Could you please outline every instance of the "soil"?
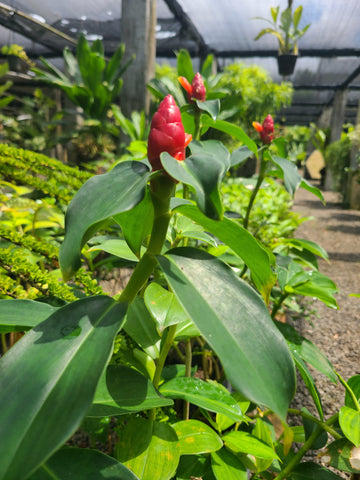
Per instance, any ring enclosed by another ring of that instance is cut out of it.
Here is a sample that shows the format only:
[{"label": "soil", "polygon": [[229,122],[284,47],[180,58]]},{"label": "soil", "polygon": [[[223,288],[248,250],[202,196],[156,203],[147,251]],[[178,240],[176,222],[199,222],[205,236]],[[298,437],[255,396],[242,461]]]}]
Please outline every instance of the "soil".
[{"label": "soil", "polygon": [[[322,246],[327,252],[329,256],[329,262],[320,259],[319,269],[336,283],[339,291],[336,297],[339,306],[338,310],[328,308],[320,301],[315,302],[316,313],[310,319],[301,319],[296,326],[299,332],[314,343],[324,352],[331,362],[335,370],[347,381],[352,375],[360,374],[360,298],[348,296],[355,293],[360,294],[360,211],[344,209],[341,203],[341,199],[337,193],[324,191],[325,206],[313,195],[305,190],[301,189],[296,192],[293,210],[302,216],[314,218],[303,223],[296,232],[296,237],[311,240]],[[339,384],[333,384],[323,375],[311,370],[321,397],[325,418],[328,418],[337,412],[344,403],[344,388]],[[300,407],[304,406],[315,414],[314,405],[305,388],[300,382],[296,402]],[[349,477],[344,474],[344,479]]]}]

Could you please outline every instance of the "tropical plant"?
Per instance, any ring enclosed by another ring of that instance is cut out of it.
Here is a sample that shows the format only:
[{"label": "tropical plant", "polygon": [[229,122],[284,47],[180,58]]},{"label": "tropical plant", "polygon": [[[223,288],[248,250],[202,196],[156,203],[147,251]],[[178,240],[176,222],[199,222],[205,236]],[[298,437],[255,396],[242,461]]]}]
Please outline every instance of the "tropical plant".
[{"label": "tropical plant", "polygon": [[278,42],[279,50],[279,54],[287,54],[291,53],[297,55],[298,53],[298,41],[306,32],[310,26],[308,23],[304,28],[299,29],[299,25],[302,17],[303,9],[302,5],[298,6],[293,12],[291,2],[289,2],[289,6],[280,13],[280,6],[270,8],[271,20],[261,17],[256,17],[259,19],[264,20],[272,25],[271,27],[261,30],[255,38],[255,41],[268,34],[275,36]]},{"label": "tropical plant", "polygon": [[[218,102],[192,101],[185,109],[192,132],[185,133],[179,108],[171,95],[164,97],[151,122],[146,161],[123,161],[106,173],[89,178],[71,200],[65,216],[65,236],[58,255],[64,280],[69,282],[83,265],[82,255],[95,233],[113,222],[121,227],[124,239],[106,239],[97,247],[123,258],[131,258],[136,265],[125,288],[113,297],[95,294],[57,307],[45,301],[0,300],[0,327],[3,332],[26,329],[27,333],[0,359],[0,384],[1,438],[8,438],[0,450],[0,477],[4,480],[111,478],[137,480],[205,478],[216,479],[257,479],[339,478],[336,474],[314,462],[301,462],[310,450],[324,447],[331,466],[345,471],[360,472],[353,460],[360,444],[359,425],[359,376],[339,380],[346,390],[345,405],[326,421],[320,397],[307,363],[336,383],[337,375],[329,361],[316,346],[298,334],[294,328],[276,319],[285,302],[295,294],[314,297],[337,309],[334,283],[317,270],[316,259],[327,255],[314,243],[292,238],[277,245],[275,254],[261,244],[249,231],[256,198],[269,177],[280,178],[291,197],[299,186],[322,198],[321,192],[301,178],[295,165],[283,157],[284,142],[272,139],[273,121],[258,124],[267,132],[259,146],[238,126],[217,118]],[[220,187],[230,168],[253,155],[258,158],[260,168],[240,224],[225,215]],[[110,456],[93,449],[62,447],[86,417],[110,417],[117,417],[116,440]],[[296,390],[295,365],[306,383],[317,413],[289,407]],[[240,140],[243,145],[231,153],[220,141],[201,139],[210,126]],[[230,261],[218,251],[216,256],[206,249],[220,246],[231,250]],[[293,414],[303,419],[300,427],[291,426]],[[194,72],[183,74],[191,86]],[[293,442],[303,444],[295,450]]]}]

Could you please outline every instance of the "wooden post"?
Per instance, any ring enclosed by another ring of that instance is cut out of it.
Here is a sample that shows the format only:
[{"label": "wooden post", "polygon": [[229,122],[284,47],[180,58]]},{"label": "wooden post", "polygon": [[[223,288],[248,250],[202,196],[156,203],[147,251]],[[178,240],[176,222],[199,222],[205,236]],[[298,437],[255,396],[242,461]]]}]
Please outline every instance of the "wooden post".
[{"label": "wooden post", "polygon": [[[332,110],[330,124],[331,130],[330,139],[331,143],[341,139],[341,134],[345,116],[345,109],[347,98],[348,92],[346,88],[341,90],[336,90],[334,97]],[[333,178],[330,170],[328,168],[326,172],[325,185],[325,190],[333,190]]]},{"label": "wooden post", "polygon": [[138,111],[143,110],[148,114],[150,103],[150,96],[146,86],[149,81],[154,75],[155,67],[156,45],[155,31],[156,23],[156,0],[122,0],[121,36],[121,40],[125,45],[125,61],[135,54],[135,59],[123,76],[124,82],[120,97],[120,102],[123,113],[128,117],[134,109]]}]

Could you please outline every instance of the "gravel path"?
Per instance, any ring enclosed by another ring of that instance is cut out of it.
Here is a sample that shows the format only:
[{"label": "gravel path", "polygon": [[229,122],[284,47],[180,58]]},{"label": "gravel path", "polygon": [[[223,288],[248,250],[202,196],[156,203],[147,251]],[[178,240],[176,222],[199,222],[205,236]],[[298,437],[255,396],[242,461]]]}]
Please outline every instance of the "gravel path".
[{"label": "gravel path", "polygon": [[[318,346],[328,357],[336,370],[345,380],[356,374],[360,374],[360,298],[348,297],[352,293],[360,293],[360,211],[343,209],[338,194],[331,192],[323,192],[326,203],[325,207],[313,194],[301,189],[296,192],[293,210],[303,216],[314,218],[303,223],[296,232],[296,237],[314,241],[320,245],[328,252],[330,262],[319,260],[320,271],[336,282],[339,292],[336,297],[340,310],[334,310],[327,307],[320,301],[315,302],[316,314],[311,317],[311,322],[305,319],[301,320],[296,326],[299,332]],[[321,396],[325,418],[329,418],[332,414],[336,413],[344,403],[344,388],[340,385],[333,384],[323,375],[311,369],[312,373]],[[316,415],[316,411],[313,402],[300,380],[298,394],[294,402],[298,408],[304,406]],[[347,474],[341,474],[345,478],[349,478]]]}]

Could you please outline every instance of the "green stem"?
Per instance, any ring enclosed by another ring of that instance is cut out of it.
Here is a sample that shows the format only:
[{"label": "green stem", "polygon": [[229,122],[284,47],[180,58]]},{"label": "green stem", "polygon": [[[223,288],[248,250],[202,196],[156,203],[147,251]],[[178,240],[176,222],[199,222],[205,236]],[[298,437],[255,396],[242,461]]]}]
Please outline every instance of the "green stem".
[{"label": "green stem", "polygon": [[275,303],[271,313],[271,318],[274,320],[277,313],[282,304],[287,297],[288,297],[289,293],[285,292],[280,296],[279,300]]},{"label": "green stem", "polygon": [[123,302],[131,302],[136,296],[139,291],[144,286],[157,264],[156,255],[160,254],[165,240],[169,223],[171,216],[170,207],[170,201],[174,188],[174,182],[171,178],[164,175],[160,175],[152,179],[151,186],[151,196],[154,208],[154,219],[149,244],[145,253],[138,263],[127,285],[121,294],[118,301]]},{"label": "green stem", "polygon": [[266,166],[266,162],[263,157],[262,153],[260,151],[260,170],[256,184],[253,191],[252,192],[247,209],[243,225],[245,229],[248,229],[248,226],[250,214],[252,208],[256,197],[262,183],[265,177]]},{"label": "green stem", "polygon": [[[160,382],[161,376],[162,371],[169,351],[173,343],[176,332],[177,326],[176,324],[169,327],[168,326],[166,339],[161,348],[160,355],[157,363],[153,380],[153,384],[155,388],[158,388]],[[156,408],[152,408],[149,413],[149,418],[154,422],[156,415]]]},{"label": "green stem", "polygon": [[[273,480],[281,480],[286,479],[291,472],[300,462],[303,457],[311,448],[313,444],[321,434],[323,430],[323,426],[317,426],[313,433],[309,437],[304,443],[297,453],[292,458],[287,465]],[[337,420],[338,414],[333,415],[324,425],[331,425]]]},{"label": "green stem", "polygon": [[193,138],[193,140],[199,141],[201,137],[201,125],[200,121],[201,117],[201,112],[197,106],[196,104],[195,116],[194,114],[195,126],[195,128]]},{"label": "green stem", "polygon": [[[185,343],[185,377],[191,377],[192,354],[192,344],[191,339],[188,339]],[[189,411],[190,405],[188,401],[185,401],[184,404],[183,419],[188,421],[189,417]]]},{"label": "green stem", "polygon": [[343,436],[325,422],[323,422],[317,418],[310,414],[300,410],[296,409],[288,409],[288,413],[293,415],[297,415],[310,420],[315,423],[332,436],[335,440],[338,439],[343,438]]},{"label": "green stem", "polygon": [[351,397],[357,411],[360,411],[360,405],[356,396],[353,391],[349,386],[345,380],[340,376],[340,374],[335,371],[335,373],[339,379],[340,382],[344,387]]}]

